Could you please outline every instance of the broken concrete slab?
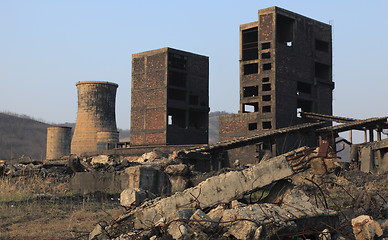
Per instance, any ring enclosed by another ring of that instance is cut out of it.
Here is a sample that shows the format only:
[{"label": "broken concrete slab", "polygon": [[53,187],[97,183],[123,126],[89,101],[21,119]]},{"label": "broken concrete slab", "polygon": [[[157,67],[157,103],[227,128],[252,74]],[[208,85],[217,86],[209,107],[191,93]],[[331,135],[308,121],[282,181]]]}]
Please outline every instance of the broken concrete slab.
[{"label": "broken concrete slab", "polygon": [[109,156],[107,155],[96,155],[98,156],[93,156],[91,159],[91,165],[100,164],[108,164],[109,162]]},{"label": "broken concrete slab", "polygon": [[381,228],[380,224],[373,220],[370,216],[366,215],[362,215],[355,218],[351,220],[352,224],[354,236],[355,236],[356,240],[365,240],[374,239],[375,237],[379,237],[383,235],[383,232]]},{"label": "broken concrete slab", "polygon": [[163,216],[167,216],[181,207],[190,205],[194,208],[196,204],[201,208],[205,208],[220,202],[229,202],[233,200],[241,198],[244,194],[267,185],[273,182],[290,176],[294,173],[285,156],[286,155],[282,155],[241,171],[233,171],[209,178],[195,187],[177,193],[170,197],[162,199],[153,205],[134,212],[134,225],[135,229],[140,229],[144,227],[143,223],[157,221]]},{"label": "broken concrete slab", "polygon": [[169,174],[170,175],[186,175],[189,171],[189,169],[187,165],[185,164],[173,164],[175,165],[170,165],[166,167],[165,172]]},{"label": "broken concrete slab", "polygon": [[146,191],[142,189],[134,188],[127,188],[129,189],[125,189],[120,195],[120,205],[125,207],[129,207],[138,206],[142,203],[147,199],[152,199],[156,197],[156,195],[150,192]]}]

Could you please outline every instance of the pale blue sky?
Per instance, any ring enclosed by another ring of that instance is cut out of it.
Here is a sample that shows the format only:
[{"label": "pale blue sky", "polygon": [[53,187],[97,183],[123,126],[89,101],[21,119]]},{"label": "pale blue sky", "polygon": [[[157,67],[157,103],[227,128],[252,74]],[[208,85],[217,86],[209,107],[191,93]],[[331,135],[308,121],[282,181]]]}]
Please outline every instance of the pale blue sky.
[{"label": "pale blue sky", "polygon": [[116,112],[118,128],[129,129],[131,62],[131,54],[164,47],[171,47],[209,56],[210,60],[210,103],[211,111],[223,110],[237,113],[239,100],[239,75],[238,71],[239,49],[239,25],[257,20],[257,10],[275,5],[317,20],[333,24],[333,70],[336,87],[334,94],[334,114],[347,117],[362,118],[388,115],[388,76],[388,0],[366,1],[351,0],[321,1],[260,0],[252,1],[213,1],[209,0],[183,1],[99,1],[93,0],[40,1],[0,0],[0,111],[9,111],[30,116],[54,123],[75,122],[77,110],[77,94],[75,85],[76,81],[93,80],[101,80],[119,83],[117,97]]}]

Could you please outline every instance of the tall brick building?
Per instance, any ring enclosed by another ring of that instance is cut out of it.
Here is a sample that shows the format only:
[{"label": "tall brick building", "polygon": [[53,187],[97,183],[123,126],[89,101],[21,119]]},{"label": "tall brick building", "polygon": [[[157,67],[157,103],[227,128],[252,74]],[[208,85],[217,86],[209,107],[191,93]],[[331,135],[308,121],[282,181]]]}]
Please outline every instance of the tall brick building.
[{"label": "tall brick building", "polygon": [[302,123],[306,121],[298,116],[297,112],[304,111],[332,115],[332,92],[334,85],[332,78],[332,47],[331,26],[286,10],[276,7],[271,7],[258,11],[258,21],[240,25],[240,109],[238,114],[220,116],[220,130],[219,135],[221,141],[254,134],[263,130],[281,128]]},{"label": "tall brick building", "polygon": [[163,48],[161,49],[135,54],[132,57],[131,114],[131,137],[130,141],[132,146],[143,145],[161,145],[200,144],[208,142],[208,132],[209,94],[208,90],[209,82],[209,62],[208,57],[195,54],[170,48]]}]

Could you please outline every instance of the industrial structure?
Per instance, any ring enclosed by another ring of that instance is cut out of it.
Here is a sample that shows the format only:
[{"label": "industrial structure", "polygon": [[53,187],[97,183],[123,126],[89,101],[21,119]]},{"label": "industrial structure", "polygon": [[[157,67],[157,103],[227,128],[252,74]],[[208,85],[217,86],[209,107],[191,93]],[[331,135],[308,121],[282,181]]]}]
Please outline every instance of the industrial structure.
[{"label": "industrial structure", "polygon": [[154,145],[206,144],[208,142],[209,84],[209,61],[208,57],[195,54],[170,48],[164,48],[160,49],[136,54],[132,56],[131,112],[130,135],[131,146]]},{"label": "industrial structure", "polygon": [[116,92],[118,85],[114,83],[98,81],[85,81],[76,83],[78,94],[78,107],[77,120],[71,144],[71,154],[79,154],[95,152],[98,150],[106,150],[107,143],[119,142],[119,134],[116,127],[115,106]]},{"label": "industrial structure", "polygon": [[58,126],[49,126],[51,127],[47,127],[47,142],[46,155],[46,159],[50,160],[54,159],[58,159],[63,156],[71,154],[70,153],[71,141],[72,135],[71,137],[72,131],[71,133],[72,128],[70,127]]},{"label": "industrial structure", "polygon": [[[240,109],[238,114],[220,116],[219,129],[219,136],[221,141],[234,139],[239,137],[257,134],[264,130],[277,129],[299,124],[311,122],[311,120],[301,118],[299,112],[313,112],[332,115],[332,92],[334,85],[332,78],[332,57],[331,26],[277,7],[271,7],[258,11],[258,21],[240,25]],[[279,153],[295,148],[288,143],[294,144],[294,140],[289,139],[286,147],[286,139],[276,141],[278,146],[273,146],[274,142],[264,144],[266,148],[276,148]],[[301,144],[307,144],[315,139],[310,139]]]}]

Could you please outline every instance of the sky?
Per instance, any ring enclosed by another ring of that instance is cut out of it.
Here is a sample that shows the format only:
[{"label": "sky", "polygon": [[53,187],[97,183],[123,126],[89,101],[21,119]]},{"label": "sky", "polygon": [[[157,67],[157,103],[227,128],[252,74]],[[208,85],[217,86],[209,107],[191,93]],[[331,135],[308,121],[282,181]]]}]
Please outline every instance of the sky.
[{"label": "sky", "polygon": [[77,91],[75,83],[79,81],[108,81],[120,84],[117,90],[116,109],[117,126],[122,129],[129,129],[130,103],[131,59],[132,54],[165,47],[170,47],[203,55],[209,56],[210,68],[210,111],[238,112],[239,105],[239,25],[258,20],[257,10],[264,8],[277,6],[332,25],[333,29],[333,79],[335,86],[333,103],[334,115],[357,118],[364,118],[388,115],[388,14],[388,1],[384,0],[328,0],[322,1],[302,0],[259,0],[253,1],[219,0],[174,1],[170,0],[156,1],[126,1],[72,0],[61,1],[25,0],[0,0],[0,110],[26,115],[52,123],[76,122],[77,109]]}]

